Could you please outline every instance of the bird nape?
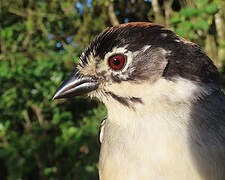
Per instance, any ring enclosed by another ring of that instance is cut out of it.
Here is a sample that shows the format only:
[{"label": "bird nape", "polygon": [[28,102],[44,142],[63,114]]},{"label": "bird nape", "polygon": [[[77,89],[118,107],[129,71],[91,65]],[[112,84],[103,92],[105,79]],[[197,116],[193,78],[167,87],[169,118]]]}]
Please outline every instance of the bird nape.
[{"label": "bird nape", "polygon": [[150,180],[166,179],[177,180],[225,180],[225,97],[221,90],[218,71],[211,60],[198,45],[185,40],[163,26],[146,23],[127,23],[117,26],[108,28],[96,37],[85,50],[80,57],[80,62],[70,77],[62,84],[54,95],[53,99],[69,97],[86,94],[91,97],[95,97],[104,103],[107,108],[107,117],[102,124],[100,136],[101,146],[99,161],[99,176],[101,180]]}]

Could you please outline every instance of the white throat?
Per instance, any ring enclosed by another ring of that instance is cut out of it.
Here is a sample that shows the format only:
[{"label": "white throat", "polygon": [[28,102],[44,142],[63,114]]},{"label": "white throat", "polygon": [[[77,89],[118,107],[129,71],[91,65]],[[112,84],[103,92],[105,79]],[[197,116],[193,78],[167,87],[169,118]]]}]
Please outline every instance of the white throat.
[{"label": "white throat", "polygon": [[[135,104],[135,109],[127,107],[112,99],[102,99],[107,107],[108,113],[108,117],[105,123],[102,141],[102,146],[100,158],[100,175],[104,180],[108,173],[115,170],[119,176],[112,175],[112,179],[131,179],[127,177],[133,176],[133,180],[140,179],[149,179],[150,176],[153,179],[166,179],[167,173],[174,173],[174,177],[179,177],[176,179],[191,179],[199,177],[197,170],[193,169],[191,156],[188,150],[188,121],[190,120],[191,104],[201,96],[212,93],[210,89],[201,87],[190,81],[183,79],[178,79],[173,82],[165,79],[161,79],[151,85],[145,84],[134,85],[124,82],[128,88],[123,90],[121,84],[119,89],[115,86],[111,88],[115,94],[120,92],[120,96],[127,97],[139,97],[144,102]],[[189,174],[182,173],[183,169],[189,167]],[[128,175],[120,169],[126,167]],[[142,165],[141,162],[149,162],[146,164]],[[135,161],[130,162],[131,158]],[[132,175],[135,170],[136,173]],[[116,168],[116,166],[121,168]]]}]

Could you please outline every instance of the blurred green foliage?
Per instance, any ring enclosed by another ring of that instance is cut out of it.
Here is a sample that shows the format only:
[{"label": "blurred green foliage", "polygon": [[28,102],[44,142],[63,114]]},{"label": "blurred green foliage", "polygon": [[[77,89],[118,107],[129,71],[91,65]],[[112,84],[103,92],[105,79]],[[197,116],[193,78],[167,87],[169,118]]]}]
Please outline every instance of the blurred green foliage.
[{"label": "blurred green foliage", "polygon": [[[175,30],[180,36],[187,38],[193,41],[198,41],[199,37],[199,35],[198,31],[200,31],[205,35],[207,34],[209,29],[213,22],[213,15],[217,13],[219,9],[217,8],[216,4],[212,2],[208,3],[208,1],[206,0],[200,0],[196,2],[196,7],[185,7],[181,9],[178,13],[171,18],[171,23],[174,24]],[[201,44],[204,45],[204,43]]]},{"label": "blurred green foliage", "polygon": [[[151,0],[109,0],[50,0],[9,0],[0,2],[0,132],[0,179],[14,180],[19,179],[27,180],[34,179],[48,180],[73,179],[98,179],[97,171],[98,163],[99,146],[97,142],[98,127],[100,122],[106,114],[105,107],[96,101],[78,97],[68,100],[51,101],[52,96],[59,85],[69,74],[75,66],[82,51],[94,37],[106,27],[130,21],[149,21],[163,24],[174,30],[180,35],[201,45],[218,66],[222,73],[224,72],[225,42],[225,3],[221,0],[181,0],[160,0],[153,4]],[[154,10],[158,6],[159,11]]]}]

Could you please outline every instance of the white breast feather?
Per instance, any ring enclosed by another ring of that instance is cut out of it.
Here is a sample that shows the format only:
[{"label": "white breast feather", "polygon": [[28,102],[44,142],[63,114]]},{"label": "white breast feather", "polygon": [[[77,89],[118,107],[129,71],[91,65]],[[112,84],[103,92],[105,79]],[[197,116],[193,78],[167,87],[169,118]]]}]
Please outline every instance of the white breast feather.
[{"label": "white breast feather", "polygon": [[[110,88],[115,94],[118,93],[122,96],[128,96],[140,97],[144,103],[135,105],[136,111],[122,105],[118,102],[112,99],[102,99],[107,106],[108,114],[108,118],[104,126],[104,134],[102,141],[100,160],[100,176],[101,180],[147,180],[151,179],[156,180],[197,180],[201,178],[193,163],[192,156],[189,149],[188,134],[188,124],[190,119],[191,101],[195,100],[197,94],[209,94],[210,90],[206,88],[200,87],[192,82],[184,79],[180,78],[173,82],[162,78],[150,86],[149,84],[133,84],[126,82],[124,87],[121,83],[119,88],[113,85]],[[126,89],[121,88],[126,87]]]}]

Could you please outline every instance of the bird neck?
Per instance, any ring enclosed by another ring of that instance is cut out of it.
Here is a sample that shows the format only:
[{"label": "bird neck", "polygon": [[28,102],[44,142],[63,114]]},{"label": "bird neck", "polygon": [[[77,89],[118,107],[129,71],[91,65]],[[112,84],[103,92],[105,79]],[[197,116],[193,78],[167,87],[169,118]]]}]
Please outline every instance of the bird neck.
[{"label": "bird neck", "polygon": [[[202,156],[202,151],[196,154],[196,158],[200,157],[204,160],[204,164],[208,164],[208,155],[214,151],[215,137],[218,136],[217,132],[220,125],[225,123],[223,116],[225,110],[220,106],[225,103],[225,98],[222,92],[215,89],[209,86],[200,86],[193,82],[180,79],[176,81],[172,82],[161,80],[152,85],[147,85],[144,92],[138,89],[138,93],[134,92],[137,88],[132,90],[132,95],[140,98],[143,103],[137,103],[131,108],[123,105],[119,102],[112,98],[105,102],[108,112],[108,117],[105,123],[104,128],[99,167],[100,167],[100,175],[105,178],[109,172],[116,176],[111,179],[127,179],[124,175],[124,167],[126,167],[128,174],[132,177],[136,176],[142,179],[153,179],[160,176],[165,177],[161,179],[166,179],[165,172],[174,173],[175,179],[201,179],[199,173],[195,167],[194,154],[193,149],[195,150],[210,143],[212,144],[210,152],[207,156]],[[215,120],[220,121],[220,123],[215,123]],[[225,143],[221,141],[221,147]],[[221,112],[218,114],[211,112]],[[218,158],[216,162],[220,162]],[[126,93],[130,93],[128,90]],[[185,175],[183,172],[187,172]]]},{"label": "bird neck", "polygon": [[117,125],[122,128],[137,131],[138,124],[145,126],[148,124],[157,127],[157,125],[161,126],[176,127],[180,127],[180,124],[187,124],[190,119],[193,104],[197,103],[198,100],[207,96],[211,94],[215,90],[209,86],[201,86],[194,82],[182,78],[178,78],[173,81],[169,81],[165,79],[161,79],[156,82],[152,84],[147,84],[138,85],[141,87],[130,87],[132,94],[129,96],[129,90],[123,90],[124,94],[120,95],[126,97],[138,97],[141,101],[141,103],[133,103],[133,105],[131,101],[132,106],[126,106],[122,104],[116,100],[112,98],[108,99],[104,102],[107,108],[108,112],[108,121],[113,124]]}]

